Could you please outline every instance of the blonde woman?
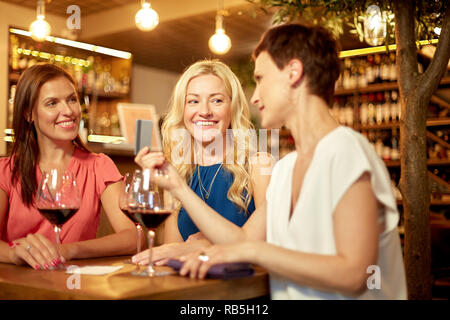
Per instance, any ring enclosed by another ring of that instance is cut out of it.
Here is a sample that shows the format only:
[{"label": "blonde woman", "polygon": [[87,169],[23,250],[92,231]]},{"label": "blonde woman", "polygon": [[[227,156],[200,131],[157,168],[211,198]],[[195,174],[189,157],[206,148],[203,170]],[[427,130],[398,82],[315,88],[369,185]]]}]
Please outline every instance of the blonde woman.
[{"label": "blonde woman", "polygon": [[[239,226],[244,224],[256,208],[265,201],[265,193],[270,177],[270,169],[273,164],[273,158],[265,153],[253,153],[249,138],[254,131],[249,118],[250,114],[247,102],[239,81],[229,67],[216,60],[205,60],[194,63],[182,74],[174,89],[169,106],[169,111],[162,124],[164,155],[174,166],[181,177],[194,193],[209,206],[228,220]],[[153,250],[153,261],[157,264],[163,264],[170,258],[196,250],[210,243],[202,237],[185,208],[180,205],[179,212],[166,220],[163,245]],[[162,157],[162,153],[150,153],[145,147],[136,157],[136,162],[142,167],[151,167],[155,158]],[[133,257],[135,263],[148,263],[148,250]]]}]

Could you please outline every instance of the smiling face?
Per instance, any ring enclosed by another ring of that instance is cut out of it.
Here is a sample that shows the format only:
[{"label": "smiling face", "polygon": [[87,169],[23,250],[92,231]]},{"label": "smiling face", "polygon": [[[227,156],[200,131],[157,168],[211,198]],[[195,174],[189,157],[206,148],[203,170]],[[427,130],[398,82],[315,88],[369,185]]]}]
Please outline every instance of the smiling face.
[{"label": "smiling face", "polygon": [[50,80],[43,84],[40,89],[36,104],[32,111],[32,119],[34,122],[37,133],[39,143],[44,143],[49,140],[56,143],[71,141],[77,137],[81,115],[81,109],[74,85],[66,77],[59,77]]},{"label": "smiling face", "polygon": [[194,139],[200,142],[205,143],[212,142],[217,134],[221,134],[225,138],[226,130],[230,127],[231,119],[231,99],[227,91],[222,79],[214,75],[201,75],[191,79],[188,84],[186,92],[183,120],[186,128]]}]

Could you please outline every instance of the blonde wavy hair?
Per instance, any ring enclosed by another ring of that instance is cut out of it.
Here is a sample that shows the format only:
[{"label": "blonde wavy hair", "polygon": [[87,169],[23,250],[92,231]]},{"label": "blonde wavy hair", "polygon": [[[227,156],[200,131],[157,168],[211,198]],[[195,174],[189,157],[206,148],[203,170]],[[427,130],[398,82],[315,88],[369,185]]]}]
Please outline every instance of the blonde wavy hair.
[{"label": "blonde wavy hair", "polygon": [[[247,100],[238,79],[228,66],[217,60],[203,60],[195,63],[188,67],[180,77],[173,91],[169,104],[169,110],[163,121],[162,126],[163,149],[165,156],[176,168],[181,177],[185,179],[186,183],[190,181],[196,166],[194,162],[194,152],[192,147],[188,149],[181,147],[181,150],[174,149],[175,145],[180,146],[179,139],[174,139],[173,131],[177,129],[183,129],[187,132],[183,119],[187,88],[191,79],[203,75],[214,75],[222,79],[228,94],[231,99],[231,121],[230,128],[232,133],[230,137],[234,148],[233,162],[225,161],[223,165],[224,169],[232,174],[234,178],[232,184],[227,193],[227,198],[247,213],[247,209],[252,197],[252,187],[250,181],[249,167],[250,145],[246,138],[237,143],[239,135],[249,129],[255,129],[250,120],[250,112]],[[173,163],[172,153],[178,151],[191,159],[188,161],[182,161],[182,163]],[[181,146],[194,145],[194,139],[189,133],[188,137],[184,136],[183,139],[191,139],[190,144],[182,143]],[[237,161],[238,154],[245,154],[244,161]],[[246,152],[238,153],[238,144],[241,152],[244,147]],[[245,189],[246,194],[242,193]]]}]

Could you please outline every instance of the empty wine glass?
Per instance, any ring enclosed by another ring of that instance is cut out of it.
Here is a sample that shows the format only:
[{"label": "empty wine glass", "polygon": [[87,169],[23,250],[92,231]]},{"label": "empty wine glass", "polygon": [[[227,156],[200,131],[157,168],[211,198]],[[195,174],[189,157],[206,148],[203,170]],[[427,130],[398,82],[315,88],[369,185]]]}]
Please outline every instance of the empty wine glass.
[{"label": "empty wine glass", "polygon": [[60,234],[61,232],[61,228],[79,209],[81,200],[75,177],[72,172],[63,172],[57,169],[52,169],[48,172],[43,172],[36,198],[35,204],[39,212],[54,226],[55,240],[57,245],[61,244]]},{"label": "empty wine glass", "polygon": [[[129,173],[126,173],[123,179],[124,185],[119,198],[119,206],[122,211],[126,214],[128,218],[132,220],[135,224],[137,232],[137,247],[136,254],[140,254],[142,245],[141,243],[142,233],[142,228],[140,224],[134,220],[129,211],[128,202],[131,195],[131,191],[132,181],[133,176]],[[133,264],[130,258],[122,262],[129,264]]]},{"label": "empty wine glass", "polygon": [[164,222],[174,210],[172,198],[168,192],[160,191],[156,185],[150,181],[150,169],[136,170],[133,176],[131,189],[128,205],[128,210],[132,220],[137,222],[146,229],[148,239],[149,255],[149,263],[146,270],[142,272],[138,272],[132,273],[143,276],[161,276],[170,274],[170,272],[159,272],[154,269],[152,258],[152,253],[154,241],[156,233],[156,228]]}]

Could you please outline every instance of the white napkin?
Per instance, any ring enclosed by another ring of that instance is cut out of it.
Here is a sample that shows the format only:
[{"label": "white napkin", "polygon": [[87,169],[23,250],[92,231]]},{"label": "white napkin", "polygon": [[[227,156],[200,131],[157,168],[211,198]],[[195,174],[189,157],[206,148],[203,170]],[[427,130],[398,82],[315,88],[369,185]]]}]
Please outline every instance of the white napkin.
[{"label": "white napkin", "polygon": [[81,267],[81,268],[77,266],[69,266],[67,269],[66,273],[71,274],[95,275],[104,275],[112,273],[121,269],[124,266],[89,266]]}]

